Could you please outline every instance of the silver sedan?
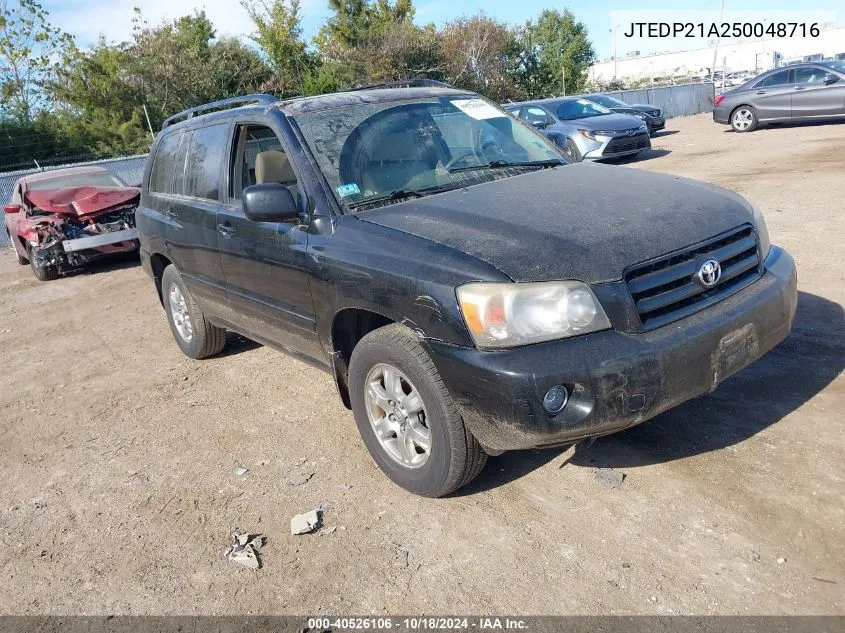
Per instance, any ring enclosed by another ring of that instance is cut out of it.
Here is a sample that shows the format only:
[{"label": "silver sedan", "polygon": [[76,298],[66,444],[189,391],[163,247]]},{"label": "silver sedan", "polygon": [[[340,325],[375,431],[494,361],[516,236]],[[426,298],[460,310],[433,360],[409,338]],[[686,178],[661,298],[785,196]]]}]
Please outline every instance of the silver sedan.
[{"label": "silver sedan", "polygon": [[568,158],[576,163],[582,160],[598,160],[630,156],[651,148],[650,136],[646,125],[641,119],[625,114],[618,114],[585,98],[554,98],[530,102],[504,105],[505,109],[532,125],[563,149]]},{"label": "silver sedan", "polygon": [[734,89],[717,96],[714,101],[713,120],[718,123],[729,124],[737,132],[751,132],[760,124],[797,120],[807,120],[825,118],[845,118],[845,59],[813,63],[804,63],[768,71],[746,82]]}]

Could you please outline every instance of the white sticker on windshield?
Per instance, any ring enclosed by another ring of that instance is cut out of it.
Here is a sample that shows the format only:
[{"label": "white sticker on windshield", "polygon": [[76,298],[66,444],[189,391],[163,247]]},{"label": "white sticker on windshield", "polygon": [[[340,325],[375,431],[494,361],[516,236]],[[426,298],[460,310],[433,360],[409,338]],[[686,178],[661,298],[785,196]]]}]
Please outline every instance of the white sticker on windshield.
[{"label": "white sticker on windshield", "polygon": [[586,99],[578,99],[577,102],[582,105],[589,106],[595,106],[595,103]]},{"label": "white sticker on windshield", "polygon": [[475,98],[471,99],[464,99],[452,100],[451,103],[456,107],[471,117],[478,120],[505,117],[506,115],[482,99]]}]

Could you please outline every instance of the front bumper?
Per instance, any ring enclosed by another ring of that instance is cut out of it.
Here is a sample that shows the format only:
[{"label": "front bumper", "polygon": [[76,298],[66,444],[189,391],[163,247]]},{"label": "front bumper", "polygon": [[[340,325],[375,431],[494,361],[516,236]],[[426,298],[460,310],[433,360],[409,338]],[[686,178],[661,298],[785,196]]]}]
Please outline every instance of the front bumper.
[{"label": "front bumper", "polygon": [[596,140],[584,140],[582,155],[585,160],[601,160],[619,158],[634,155],[651,148],[650,138],[648,132],[644,132],[630,137],[622,136],[601,136]]},{"label": "front bumper", "polygon": [[62,242],[63,248],[65,252],[76,252],[89,249],[101,248],[106,246],[128,242],[132,242],[138,239],[138,232],[137,227],[123,230],[105,233],[88,237],[73,239],[67,239]]},{"label": "front bumper", "polygon": [[665,118],[663,117],[651,118],[653,119],[646,120],[646,124],[648,129],[650,133],[656,132],[665,128]]},{"label": "front bumper", "polygon": [[[790,254],[773,246],[765,263],[766,273],[751,285],[724,300],[693,315],[651,331],[633,335],[611,330],[574,338],[501,351],[484,351],[427,341],[433,360],[472,433],[486,448],[497,450],[522,449],[563,444],[585,437],[602,435],[643,422],[681,403],[712,390],[728,376],[745,367],[784,340],[790,331],[797,303],[797,273]],[[542,399],[549,387],[564,384],[572,395],[562,413],[552,417],[542,408]]]}]

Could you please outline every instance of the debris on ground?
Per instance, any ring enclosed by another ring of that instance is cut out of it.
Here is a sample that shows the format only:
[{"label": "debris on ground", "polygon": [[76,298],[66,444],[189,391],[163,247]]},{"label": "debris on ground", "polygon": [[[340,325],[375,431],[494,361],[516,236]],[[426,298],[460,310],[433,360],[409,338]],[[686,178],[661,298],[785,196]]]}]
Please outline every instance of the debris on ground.
[{"label": "debris on ground", "polygon": [[750,562],[755,562],[760,561],[761,557],[759,553],[753,550],[749,550],[746,555],[747,560]]},{"label": "debris on ground", "polygon": [[319,513],[326,513],[332,510],[333,505],[330,501],[324,500],[319,502],[317,506],[315,507],[315,511]]},{"label": "debris on ground", "polygon": [[320,535],[328,535],[332,534],[337,530],[337,526],[333,526],[321,531]]},{"label": "debris on ground", "polygon": [[234,472],[234,475],[238,476],[242,476],[246,475],[249,471],[249,469],[242,467],[236,467],[233,472]]},{"label": "debris on ground", "polygon": [[627,476],[623,473],[609,468],[596,468],[594,470],[595,478],[602,487],[609,488],[619,488]]},{"label": "debris on ground", "polygon": [[315,472],[313,471],[307,471],[292,475],[288,479],[288,484],[294,486],[298,486],[306,484],[314,476]]},{"label": "debris on ground", "polygon": [[259,556],[261,547],[266,544],[266,538],[261,534],[242,533],[236,530],[232,534],[232,547],[228,550],[227,555],[228,559],[248,567],[252,569],[256,570],[261,568],[261,561]]},{"label": "debris on ground", "polygon": [[302,457],[298,459],[296,463],[298,465],[303,465],[307,460],[307,458],[306,457]]},{"label": "debris on ground", "polygon": [[777,563],[779,564],[783,564],[788,560],[784,557],[780,557],[777,559]]},{"label": "debris on ground", "polygon": [[320,526],[321,522],[320,516],[316,510],[310,510],[308,512],[294,516],[291,520],[290,525],[292,535],[297,535],[306,534],[314,531]]}]

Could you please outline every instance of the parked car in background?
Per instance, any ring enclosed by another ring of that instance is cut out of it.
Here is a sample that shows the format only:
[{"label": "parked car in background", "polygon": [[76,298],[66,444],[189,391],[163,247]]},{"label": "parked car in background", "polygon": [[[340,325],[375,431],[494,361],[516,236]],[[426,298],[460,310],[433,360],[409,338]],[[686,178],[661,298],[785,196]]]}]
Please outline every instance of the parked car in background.
[{"label": "parked car in background", "polygon": [[129,186],[103,167],[87,166],[48,171],[24,176],[15,183],[10,201],[4,207],[5,228],[10,237],[20,264],[25,265],[29,263],[35,276],[42,281],[52,280],[71,270],[79,268],[96,259],[112,254],[137,250],[138,244],[135,223],[135,210],[139,201],[140,189]]},{"label": "parked car in background", "polygon": [[558,98],[504,105],[505,109],[534,127],[563,149],[566,156],[575,163],[584,160],[598,160],[633,156],[651,146],[647,125],[639,118],[624,114],[615,113],[605,107],[586,98],[573,98]]},{"label": "parked car in background", "polygon": [[665,128],[665,118],[661,109],[649,104],[628,104],[621,100],[608,95],[598,94],[590,94],[583,97],[614,112],[633,116],[642,120],[646,125],[651,136],[657,132]]},{"label": "parked car in background", "polygon": [[[211,104],[170,117],[151,149],[137,213],[142,262],[161,301],[176,345],[191,359],[220,353],[229,329],[307,360],[329,372],[375,462],[397,485],[426,496],[443,496],[471,481],[483,469],[488,454],[563,444],[629,427],[710,390],[783,340],[790,330],[797,299],[795,266],[787,252],[770,243],[763,216],[741,197],[710,185],[648,171],[593,164],[569,164],[559,149],[532,128],[475,94],[426,80],[412,80],[335,94],[285,99],[260,94]],[[297,396],[280,384],[273,404]],[[343,458],[361,459],[352,441]]]},{"label": "parked car in background", "polygon": [[845,117],[845,61],[832,60],[815,63],[802,63],[766,72],[746,82],[740,86],[717,96],[714,101],[713,120],[721,124],[728,124],[737,132],[751,132],[761,124],[797,120]]}]

